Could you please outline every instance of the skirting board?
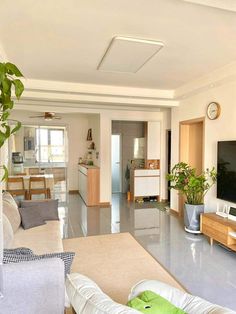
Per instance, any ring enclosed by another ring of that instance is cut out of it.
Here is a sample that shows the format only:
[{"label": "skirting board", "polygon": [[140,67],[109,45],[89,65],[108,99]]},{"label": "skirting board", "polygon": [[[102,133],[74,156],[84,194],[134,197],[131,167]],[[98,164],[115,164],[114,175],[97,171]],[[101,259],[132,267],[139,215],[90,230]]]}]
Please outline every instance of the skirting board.
[{"label": "skirting board", "polygon": [[161,199],[160,202],[163,203],[167,203],[168,201],[168,199]]},{"label": "skirting board", "polygon": [[99,207],[111,207],[111,204],[108,202],[100,202]]},{"label": "skirting board", "polygon": [[180,213],[177,211],[173,209],[169,209],[170,214],[176,217],[180,217]]}]

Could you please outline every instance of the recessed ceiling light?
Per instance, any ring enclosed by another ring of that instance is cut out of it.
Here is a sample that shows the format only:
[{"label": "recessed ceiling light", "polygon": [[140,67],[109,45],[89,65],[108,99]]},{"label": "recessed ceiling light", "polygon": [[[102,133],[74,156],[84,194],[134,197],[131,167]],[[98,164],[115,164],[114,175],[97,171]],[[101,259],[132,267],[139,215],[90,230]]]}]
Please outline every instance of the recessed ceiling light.
[{"label": "recessed ceiling light", "polygon": [[211,7],[225,10],[230,11],[236,12],[236,1],[234,0],[183,0],[183,1],[192,3],[202,5]]},{"label": "recessed ceiling light", "polygon": [[98,66],[99,70],[111,72],[122,72],[135,73],[143,67],[164,45],[162,42],[151,40],[133,38],[127,37],[118,36],[113,38],[106,51],[101,61]]}]

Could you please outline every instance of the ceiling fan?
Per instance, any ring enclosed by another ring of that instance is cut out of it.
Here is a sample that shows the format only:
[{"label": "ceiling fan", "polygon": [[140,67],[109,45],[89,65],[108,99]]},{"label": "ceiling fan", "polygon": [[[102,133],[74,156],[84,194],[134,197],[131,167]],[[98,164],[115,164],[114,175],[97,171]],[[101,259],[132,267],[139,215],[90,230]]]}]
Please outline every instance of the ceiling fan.
[{"label": "ceiling fan", "polygon": [[56,119],[61,119],[61,116],[56,115],[56,113],[54,112],[44,112],[44,114],[32,116],[29,117],[32,118],[44,118],[44,120],[49,121]]}]

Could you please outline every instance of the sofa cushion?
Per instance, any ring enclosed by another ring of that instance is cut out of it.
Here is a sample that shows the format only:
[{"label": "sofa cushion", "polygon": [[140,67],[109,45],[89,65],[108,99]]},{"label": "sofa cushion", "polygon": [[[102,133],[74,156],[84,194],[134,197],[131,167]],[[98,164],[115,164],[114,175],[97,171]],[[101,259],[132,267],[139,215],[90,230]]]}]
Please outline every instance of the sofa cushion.
[{"label": "sofa cushion", "polygon": [[60,221],[49,221],[44,225],[36,227],[38,228],[33,228],[24,230],[21,226],[14,235],[14,239],[12,247],[15,248],[24,246],[33,250],[35,254],[42,254],[54,252],[62,252],[63,250],[62,242],[61,238],[62,238],[60,229],[61,225],[60,226]]},{"label": "sofa cushion", "polygon": [[68,296],[73,307],[77,313],[82,314],[90,313],[91,314],[136,314],[141,313],[137,311],[121,304],[115,302],[109,297],[101,291],[101,289],[97,286],[95,282],[83,275],[77,273],[73,273],[67,276],[66,284],[66,288]]},{"label": "sofa cushion", "polygon": [[50,199],[38,200],[31,201],[33,200],[27,200],[21,201],[21,207],[25,208],[28,207],[34,207],[36,212],[36,210],[38,210],[38,214],[46,221],[53,220],[59,220],[58,211],[58,200]]},{"label": "sofa cushion", "polygon": [[3,247],[7,249],[12,247],[14,236],[12,227],[6,215],[3,213],[2,217],[3,221]]},{"label": "sofa cushion", "polygon": [[9,192],[4,192],[3,195],[3,212],[7,217],[12,226],[13,232],[15,233],[19,227],[21,223],[21,218],[18,209],[18,207],[14,199]]},{"label": "sofa cushion", "polygon": [[71,264],[72,264],[75,253],[73,252],[66,252],[52,253],[40,255],[28,254],[17,254],[4,250],[3,259],[3,264],[15,263],[32,261],[39,260],[54,258],[61,258],[64,263],[64,268],[65,276],[70,273]]},{"label": "sofa cushion", "polygon": [[24,229],[28,229],[39,226],[45,224],[45,221],[42,216],[38,207],[36,206],[28,206],[30,207],[23,208],[19,208],[19,210],[21,217],[21,223]]}]

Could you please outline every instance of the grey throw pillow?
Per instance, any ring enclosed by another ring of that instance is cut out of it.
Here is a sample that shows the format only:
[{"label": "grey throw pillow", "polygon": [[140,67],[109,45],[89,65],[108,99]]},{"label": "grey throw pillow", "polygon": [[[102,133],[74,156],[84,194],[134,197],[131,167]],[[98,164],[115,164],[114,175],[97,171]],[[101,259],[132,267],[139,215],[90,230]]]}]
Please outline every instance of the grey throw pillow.
[{"label": "grey throw pillow", "polygon": [[44,220],[59,220],[58,211],[58,200],[48,199],[44,200],[33,200],[35,201],[27,200],[21,201],[21,207],[25,208],[28,207],[35,207],[35,209],[37,209],[39,213]]},{"label": "grey throw pillow", "polygon": [[35,207],[37,206],[31,206],[33,207],[19,208],[20,216],[21,214],[21,219],[22,227],[25,229],[29,229],[35,227],[40,226],[45,224],[45,221],[40,212],[39,208]]},{"label": "grey throw pillow", "polygon": [[42,254],[44,255],[20,254],[8,253],[8,252],[4,250],[3,259],[3,264],[14,263],[24,262],[52,258],[61,258],[64,263],[65,276],[70,273],[71,266],[74,258],[75,254],[74,252],[66,252],[54,253]]}]

